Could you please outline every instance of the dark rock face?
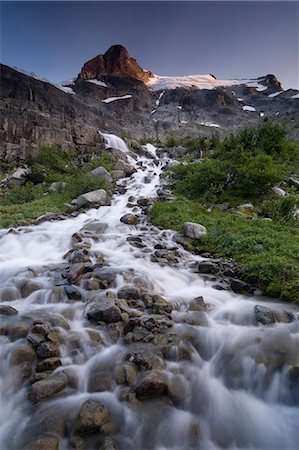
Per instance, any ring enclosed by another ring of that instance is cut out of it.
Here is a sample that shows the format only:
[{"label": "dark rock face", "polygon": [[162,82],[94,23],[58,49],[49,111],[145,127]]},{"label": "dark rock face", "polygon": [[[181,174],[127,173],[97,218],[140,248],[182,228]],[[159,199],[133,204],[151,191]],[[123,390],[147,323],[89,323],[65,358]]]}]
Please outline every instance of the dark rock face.
[{"label": "dark rock face", "polygon": [[130,57],[126,48],[120,45],[115,45],[110,47],[108,51],[104,54],[99,55],[85,63],[79,75],[79,79],[100,79],[104,77],[117,76],[130,76],[142,81],[146,81],[151,77],[152,73],[143,70],[138,64],[135,59]]},{"label": "dark rock face", "polygon": [[[85,63],[75,83],[70,86],[68,92],[50,83],[39,80],[4,65],[0,66],[1,99],[0,104],[0,161],[12,162],[17,165],[21,165],[29,155],[37,153],[41,146],[55,143],[65,151],[88,159],[92,153],[100,154],[104,149],[103,139],[98,130],[119,135],[124,130],[129,131],[137,139],[148,136],[163,140],[169,132],[178,130],[191,135],[200,133],[204,136],[209,136],[216,131],[210,124],[217,124],[217,133],[222,137],[248,126],[255,126],[267,119],[284,124],[291,132],[291,136],[298,140],[299,134],[297,125],[299,114],[299,101],[293,97],[298,91],[291,90],[283,91],[280,83],[273,74],[257,79],[259,84],[264,85],[266,89],[262,91],[243,85],[220,87],[211,90],[181,87],[176,89],[166,90],[161,98],[162,91],[153,91],[145,85],[152,73],[143,70],[121,45],[114,45],[104,55],[100,55]],[[121,97],[131,95],[126,99],[104,103],[103,100],[113,97]],[[102,86],[89,82],[93,79],[101,79],[107,86]],[[242,109],[246,105],[255,107],[254,113]],[[270,93],[282,92],[279,96],[269,97]]]}]

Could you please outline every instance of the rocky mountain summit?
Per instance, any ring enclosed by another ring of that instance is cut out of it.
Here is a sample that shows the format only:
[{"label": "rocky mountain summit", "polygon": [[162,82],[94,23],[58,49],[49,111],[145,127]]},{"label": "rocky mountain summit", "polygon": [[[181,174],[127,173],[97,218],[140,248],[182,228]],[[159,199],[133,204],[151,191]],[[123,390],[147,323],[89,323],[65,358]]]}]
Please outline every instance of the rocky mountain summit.
[{"label": "rocky mountain summit", "polygon": [[286,124],[293,138],[299,138],[299,110],[298,91],[290,89],[284,92],[280,83],[274,75],[267,75],[256,79],[238,80],[220,80],[209,74],[178,77],[168,77],[156,75],[151,72],[143,70],[122,45],[114,45],[105,54],[97,56],[84,64],[77,78],[62,85],[57,85],[1,64],[0,141],[0,160],[19,163],[44,144],[57,144],[68,152],[80,154],[92,153],[101,146],[101,139],[98,131],[115,133],[121,135],[131,136],[136,139],[147,138],[163,139],[173,132],[191,135],[195,134],[210,135],[214,133],[224,136],[246,126],[256,125],[266,120]]},{"label": "rocky mountain summit", "polygon": [[110,47],[108,51],[104,54],[99,55],[85,63],[78,77],[79,79],[86,80],[95,79],[99,80],[108,76],[130,76],[145,82],[149,80],[153,74],[150,72],[143,70],[138,64],[135,59],[130,56],[126,48],[120,45],[115,45]]}]

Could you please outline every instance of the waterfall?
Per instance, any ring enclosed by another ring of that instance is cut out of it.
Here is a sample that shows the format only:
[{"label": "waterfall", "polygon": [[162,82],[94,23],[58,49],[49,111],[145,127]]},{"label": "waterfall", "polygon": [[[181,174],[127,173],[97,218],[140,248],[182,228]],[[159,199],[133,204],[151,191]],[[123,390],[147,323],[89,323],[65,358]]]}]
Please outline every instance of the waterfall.
[{"label": "waterfall", "polygon": [[125,153],[128,153],[129,151],[128,147],[124,141],[124,140],[117,136],[113,134],[101,133],[104,139],[105,147],[106,148],[112,148],[117,149]]}]

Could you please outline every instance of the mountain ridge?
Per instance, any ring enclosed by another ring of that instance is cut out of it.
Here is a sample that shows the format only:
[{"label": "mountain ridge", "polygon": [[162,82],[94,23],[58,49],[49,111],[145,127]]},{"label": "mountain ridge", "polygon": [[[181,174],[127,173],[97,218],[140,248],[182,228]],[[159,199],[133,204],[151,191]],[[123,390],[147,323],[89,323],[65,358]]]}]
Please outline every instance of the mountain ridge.
[{"label": "mountain ridge", "polygon": [[[200,76],[211,85],[207,87],[190,87],[184,83],[171,89],[152,89],[151,82],[155,76],[152,72],[144,71],[122,46],[106,52],[105,72],[96,65],[96,73],[89,70],[86,62],[78,76],[65,86],[54,84],[44,79],[40,80],[33,74],[27,74],[1,64],[0,141],[0,160],[21,162],[30,154],[44,144],[56,144],[62,147],[65,151],[79,154],[94,153],[100,144],[98,130],[119,134],[126,133],[137,139],[154,138],[163,139],[173,132],[178,132],[191,135],[208,135],[217,132],[221,137],[248,126],[255,126],[265,120],[286,124],[294,138],[299,139],[299,106],[297,90],[283,90],[281,84],[274,75],[268,75],[254,79],[234,80],[235,84],[223,86],[213,75]],[[157,82],[163,81],[161,75]],[[142,80],[144,74],[148,75]]]}]

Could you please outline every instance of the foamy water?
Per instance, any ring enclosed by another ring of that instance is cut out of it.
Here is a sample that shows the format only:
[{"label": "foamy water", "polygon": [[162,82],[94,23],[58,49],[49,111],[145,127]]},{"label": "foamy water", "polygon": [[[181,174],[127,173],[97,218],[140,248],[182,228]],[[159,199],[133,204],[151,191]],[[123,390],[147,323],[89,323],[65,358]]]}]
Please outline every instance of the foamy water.
[{"label": "foamy water", "polygon": [[[26,339],[10,342],[6,336],[0,336],[0,389],[1,401],[0,424],[0,448],[4,450],[21,448],[25,441],[39,429],[39,424],[57,411],[66,415],[77,411],[85,400],[90,398],[103,400],[118,427],[114,435],[122,449],[229,449],[233,450],[256,449],[298,450],[299,396],[298,385],[290,382],[291,367],[298,364],[299,332],[298,321],[287,324],[279,323],[269,327],[256,324],[253,307],[259,304],[295,312],[294,306],[261,297],[245,296],[215,289],[192,270],[192,263],[202,257],[191,255],[179,246],[180,256],[178,264],[161,266],[151,260],[151,255],[157,242],[168,248],[175,247],[172,230],[161,231],[149,224],[145,215],[138,226],[129,226],[120,222],[120,217],[133,211],[128,205],[129,198],[155,197],[160,184],[160,177],[168,158],[157,161],[155,149],[148,145],[148,155],[135,159],[128,157],[137,170],[129,179],[119,181],[126,186],[126,194],[115,194],[111,206],[92,209],[74,218],[56,222],[45,222],[39,225],[19,228],[17,234],[3,232],[0,240],[1,282],[0,295],[8,288],[19,290],[22,280],[33,280],[40,287],[24,299],[20,294],[13,300],[1,303],[15,307],[19,312],[18,317],[62,317],[70,328],[60,330],[65,339],[60,348],[62,365],[55,372],[66,371],[73,373],[77,380],[76,387],[68,390],[52,399],[42,402],[36,411],[27,398],[27,386],[18,382],[10,360],[11,351]],[[159,294],[175,306],[172,316],[176,324],[173,331],[191,346],[192,360],[180,360],[173,348],[173,358],[166,361],[165,372],[180,388],[180,401],[174,405],[169,402],[145,401],[139,408],[119,399],[120,389],[117,385],[104,392],[90,392],[89,381],[96,370],[112,370],[129,350],[121,338],[113,341],[103,329],[97,330],[103,341],[101,348],[94,348],[88,332],[97,329],[85,319],[86,303],[79,301],[68,303],[61,301],[53,302],[53,267],[63,264],[65,254],[71,246],[71,236],[91,220],[108,224],[108,228],[97,242],[91,240],[91,251],[102,253],[110,269],[117,270],[115,292],[125,285],[134,286],[141,283],[149,292]],[[184,318],[190,301],[201,295],[210,308],[202,325],[186,324]],[[128,154],[129,150],[117,136],[105,134],[106,146],[117,148]],[[134,247],[126,240],[129,235],[139,235],[149,251]],[[67,344],[69,336],[76,336],[78,348],[75,352]],[[60,449],[71,449],[68,438],[60,438]],[[1,323],[16,320],[16,316],[8,317],[0,316]],[[141,208],[135,207],[134,213],[141,214]],[[150,178],[150,182],[144,182],[146,176]]]}]

